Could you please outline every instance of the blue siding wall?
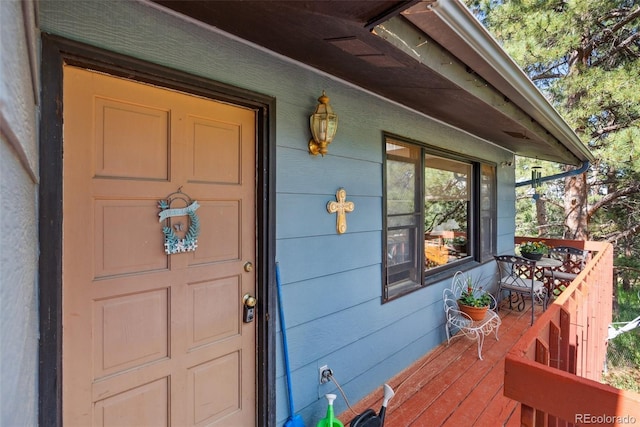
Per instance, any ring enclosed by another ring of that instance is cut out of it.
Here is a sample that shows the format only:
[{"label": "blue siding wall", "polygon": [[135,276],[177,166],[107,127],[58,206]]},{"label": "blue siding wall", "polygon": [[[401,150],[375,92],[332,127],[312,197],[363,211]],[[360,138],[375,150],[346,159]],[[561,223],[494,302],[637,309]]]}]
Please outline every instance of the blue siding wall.
[{"label": "blue siding wall", "polygon": [[[387,304],[381,304],[382,212],[382,171],[383,153],[382,130],[452,150],[466,153],[498,163],[512,160],[512,155],[502,149],[325,75],[202,26],[183,20],[143,3],[102,1],[44,1],[40,3],[41,30],[275,97],[277,101],[277,172],[276,219],[277,235],[277,260],[280,264],[286,315],[296,411],[302,414],[309,427],[324,415],[326,405],[323,394],[335,391],[333,384],[318,386],[318,368],[326,363],[331,367],[351,402],[356,402],[444,340],[441,292],[448,283],[439,283]],[[308,120],[324,88],[340,118],[338,133],[325,158],[307,155]],[[503,252],[513,248],[515,194],[513,168],[498,168],[498,249]],[[348,216],[348,232],[342,236],[335,233],[335,215],[328,215],[325,207],[341,186],[357,207]],[[288,413],[281,351],[278,347],[277,425],[282,425]],[[495,270],[492,262],[477,268],[477,273],[489,278]],[[347,408],[340,396],[336,402],[337,413]]]},{"label": "blue siding wall", "polygon": [[497,167],[497,178],[498,182],[497,189],[497,203],[498,207],[497,218],[497,235],[498,233],[497,250],[498,253],[514,253],[514,248],[516,203],[515,188],[515,171],[514,167]]}]

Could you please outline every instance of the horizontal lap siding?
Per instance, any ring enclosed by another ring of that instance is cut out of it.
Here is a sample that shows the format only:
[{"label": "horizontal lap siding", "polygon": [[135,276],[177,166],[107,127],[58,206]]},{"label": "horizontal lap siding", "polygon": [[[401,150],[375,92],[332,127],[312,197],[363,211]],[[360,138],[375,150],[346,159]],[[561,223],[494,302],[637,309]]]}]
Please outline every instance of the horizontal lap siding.
[{"label": "horizontal lap siding", "polygon": [[[276,101],[276,170],[276,207],[277,257],[281,270],[296,411],[303,415],[308,426],[313,424],[326,413],[324,393],[335,390],[332,384],[318,386],[318,366],[329,364],[352,402],[359,400],[444,340],[441,293],[448,280],[386,304],[381,303],[383,237],[383,130],[444,148],[500,163],[513,160],[509,153],[457,130],[371,95],[352,86],[219,34],[203,26],[197,26],[137,2],[47,2],[40,3],[40,21],[42,30],[274,97]],[[310,136],[308,122],[321,91],[325,90],[340,121],[337,134],[326,157],[312,157],[306,151]],[[499,248],[505,248],[509,238],[513,241],[513,197],[513,170],[498,167],[499,191],[498,220]],[[336,215],[327,213],[326,204],[341,186],[347,190],[347,200],[355,202],[355,211],[347,214],[347,232],[341,236],[336,233]],[[277,344],[277,425],[282,425],[288,414],[279,326]],[[346,409],[343,398],[336,400],[336,414]],[[485,265],[484,270],[491,274],[493,265]]]},{"label": "horizontal lap siding", "polygon": [[499,254],[504,253],[514,253],[515,224],[515,205],[516,201],[515,194],[515,170],[514,166],[503,166],[499,165],[497,169],[497,177],[498,181],[497,192],[497,251]]},{"label": "horizontal lap siding", "polygon": [[[295,239],[280,240],[277,244],[277,257],[280,264],[282,282],[297,281],[330,275],[344,271],[380,264],[380,232],[364,232],[345,235],[337,235],[310,237]],[[333,296],[327,295],[327,301],[313,301],[317,304],[323,304],[330,301]]]},{"label": "horizontal lap siding", "polygon": [[[335,192],[323,194],[278,193],[277,208],[278,213],[277,224],[280,239],[287,239],[322,235],[328,230],[332,232],[336,227],[336,214],[328,214],[326,210],[327,202],[335,200]],[[347,215],[348,233],[356,233],[380,230],[381,219],[379,215],[372,215],[371,213],[381,212],[381,196],[367,196],[353,195],[347,188],[347,200],[355,203],[355,210]],[[302,216],[305,220],[301,221]]]},{"label": "horizontal lap siding", "polygon": [[39,102],[39,91],[37,86],[39,78],[36,61],[38,49],[35,22],[35,3],[27,2],[0,1],[0,50],[2,54],[2,63],[0,67],[0,202],[2,209],[0,215],[4,236],[0,250],[0,426],[30,426],[38,424],[38,361],[39,343],[37,271],[38,265],[38,185],[39,179],[37,110]]},{"label": "horizontal lap siding", "polygon": [[[306,151],[283,148],[278,151],[277,184],[279,193],[326,194],[335,196],[336,190],[341,186],[347,190],[347,200],[350,195],[373,196],[381,197],[381,190],[382,168],[380,163],[380,155],[377,163],[332,155],[339,148],[340,140],[335,140],[329,147],[329,155],[322,157],[312,157]],[[380,134],[370,143],[376,152],[380,151]],[[305,141],[301,140],[300,145],[306,147]]]}]

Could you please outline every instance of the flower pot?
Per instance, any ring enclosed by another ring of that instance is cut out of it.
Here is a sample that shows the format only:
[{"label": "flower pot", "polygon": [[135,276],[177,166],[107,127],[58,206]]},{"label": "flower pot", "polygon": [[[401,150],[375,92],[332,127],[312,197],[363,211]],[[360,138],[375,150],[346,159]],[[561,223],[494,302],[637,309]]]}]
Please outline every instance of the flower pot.
[{"label": "flower pot", "polygon": [[459,310],[467,314],[472,320],[476,321],[483,320],[485,316],[489,306],[481,307],[476,307],[465,305],[459,302],[458,301]]},{"label": "flower pot", "polygon": [[454,245],[454,248],[457,252],[462,253],[467,253],[467,245],[465,244],[461,245]]},{"label": "flower pot", "polygon": [[522,253],[522,256],[528,259],[537,261],[541,259],[543,255],[542,253],[534,253],[524,252],[526,253]]}]

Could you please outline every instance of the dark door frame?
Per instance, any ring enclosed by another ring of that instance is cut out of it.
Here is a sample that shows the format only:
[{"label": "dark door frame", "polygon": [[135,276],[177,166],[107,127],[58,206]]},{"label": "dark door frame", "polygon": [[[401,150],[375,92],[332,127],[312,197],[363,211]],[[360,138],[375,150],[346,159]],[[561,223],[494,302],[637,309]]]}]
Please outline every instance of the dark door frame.
[{"label": "dark door frame", "polygon": [[40,331],[39,354],[39,426],[62,426],[62,277],[63,99],[63,65],[73,65],[238,105],[257,110],[257,132],[256,169],[257,177],[256,200],[257,217],[256,272],[258,301],[256,321],[257,325],[256,402],[257,426],[275,426],[275,314],[276,303],[275,292],[275,103],[274,98],[203,78],[48,34],[42,34],[40,145],[39,234],[39,297]]}]

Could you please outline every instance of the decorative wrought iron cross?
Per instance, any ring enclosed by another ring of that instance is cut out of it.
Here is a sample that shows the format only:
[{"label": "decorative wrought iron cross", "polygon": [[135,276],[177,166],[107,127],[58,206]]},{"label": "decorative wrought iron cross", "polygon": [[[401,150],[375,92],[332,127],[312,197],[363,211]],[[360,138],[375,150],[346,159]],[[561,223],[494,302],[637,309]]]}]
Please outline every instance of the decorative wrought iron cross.
[{"label": "decorative wrought iron cross", "polygon": [[337,213],[337,217],[336,228],[338,234],[342,234],[346,232],[347,228],[346,213],[354,211],[355,207],[354,202],[346,202],[346,189],[340,188],[336,193],[336,201],[331,201],[327,203],[327,211],[330,213]]}]

